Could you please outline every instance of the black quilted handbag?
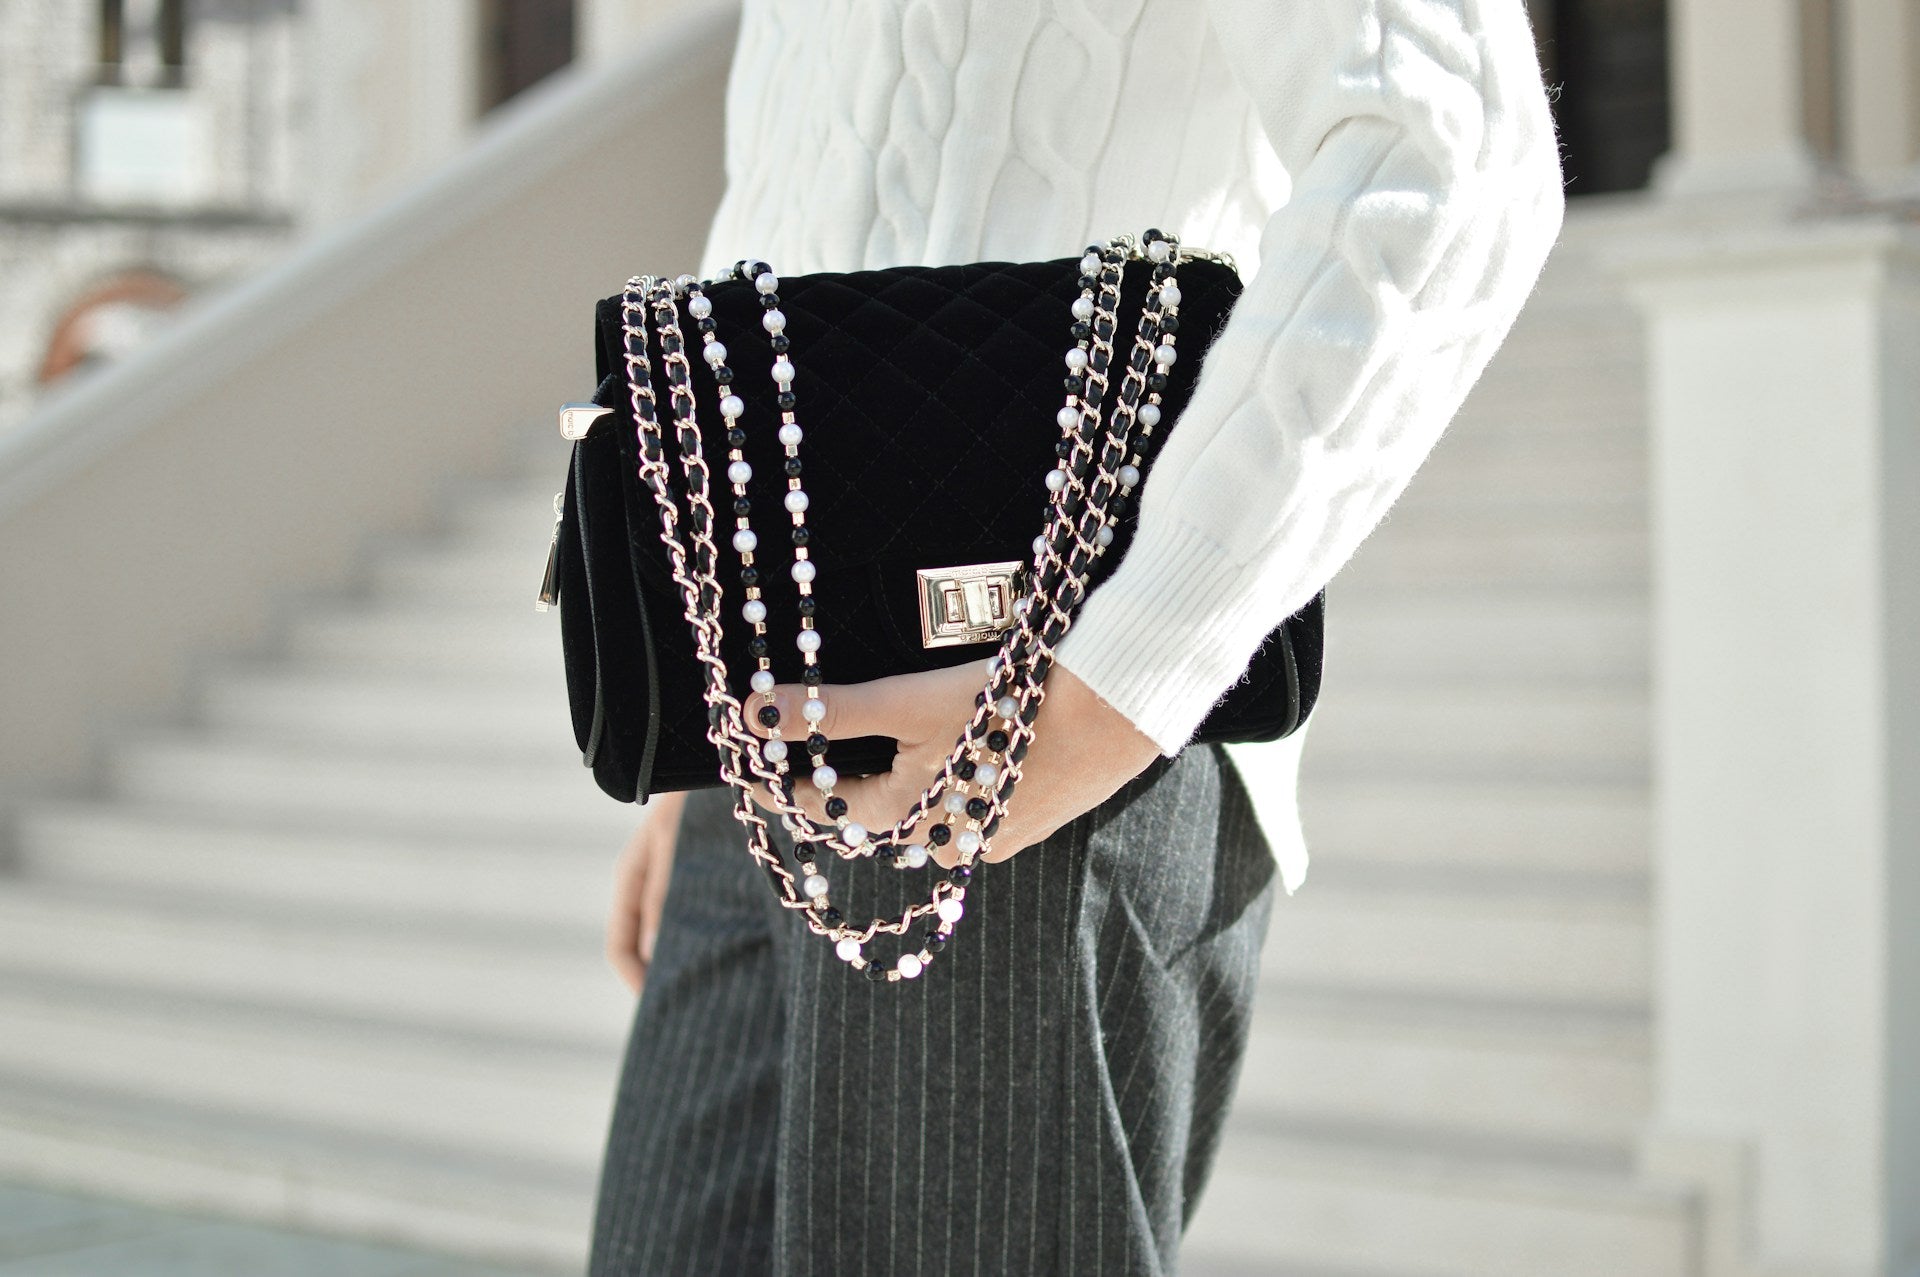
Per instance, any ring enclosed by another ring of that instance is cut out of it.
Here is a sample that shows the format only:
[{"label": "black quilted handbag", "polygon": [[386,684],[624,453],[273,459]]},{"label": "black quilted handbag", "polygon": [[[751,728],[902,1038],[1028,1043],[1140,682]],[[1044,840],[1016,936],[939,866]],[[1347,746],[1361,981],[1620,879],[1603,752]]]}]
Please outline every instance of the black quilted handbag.
[{"label": "black quilted handbag", "polygon": [[[1161,368],[1144,349],[1128,352],[1153,281],[1171,268],[1092,246],[1109,254],[1091,274],[1094,256],[814,273],[779,279],[774,297],[797,372],[795,418],[805,426],[806,549],[819,574],[810,596],[833,684],[974,661],[993,653],[1008,623],[1008,598],[1028,585],[1050,493],[1041,480],[1069,451],[1056,420],[1075,390],[1062,350],[1091,347],[1096,368],[1079,374],[1079,400],[1093,398],[1092,371],[1111,376],[1109,400],[1146,402],[1157,371],[1161,441],[1186,405],[1204,352],[1243,286],[1228,257],[1178,250],[1178,304],[1155,331],[1179,336],[1178,361]],[[644,341],[664,440],[675,438],[665,398],[690,394],[699,445],[712,464],[718,562],[708,564],[726,596],[720,650],[741,702],[760,651],[739,616],[742,557],[730,542],[729,431],[769,496],[753,507],[765,537],[784,516],[772,494],[794,462],[776,436],[783,385],[769,376],[768,294],[753,279],[765,266],[746,261],[729,277],[699,283],[710,310],[685,342],[693,375],[669,385],[663,332],[634,337],[634,291],[600,301],[595,314],[599,386],[590,403],[562,408],[562,431],[574,441],[541,605],[558,600],[566,680],[577,746],[600,787],[622,801],[724,783],[685,594],[675,579],[655,493],[641,477],[645,443],[637,427],[631,342]],[[1196,742],[1273,740],[1297,730],[1312,709],[1320,683],[1323,595],[1275,629],[1199,729]],[[1095,588],[1126,552],[1137,514],[1129,492],[1110,490],[1112,539],[1082,564]],[[890,738],[831,741],[824,760],[845,776],[887,770],[895,747]],[[758,578],[773,635],[791,635],[802,592],[784,571],[766,570]],[[778,682],[800,684],[807,661],[790,640],[763,649]],[[723,388],[697,354],[710,330],[740,372]],[[684,532],[698,519],[670,455],[665,464]],[[1117,293],[1117,308],[1081,319],[1075,301],[1105,288]],[[1025,569],[980,582],[963,569],[1017,562]],[[737,423],[719,409],[723,389],[745,402]],[[1152,464],[1152,450],[1134,453],[1135,479]]]}]

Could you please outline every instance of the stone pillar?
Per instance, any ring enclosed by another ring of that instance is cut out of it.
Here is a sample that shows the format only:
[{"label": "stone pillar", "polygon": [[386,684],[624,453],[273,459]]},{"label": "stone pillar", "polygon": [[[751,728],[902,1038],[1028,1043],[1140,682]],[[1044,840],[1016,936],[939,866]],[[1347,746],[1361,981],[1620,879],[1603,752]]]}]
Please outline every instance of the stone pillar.
[{"label": "stone pillar", "polygon": [[1920,187],[1920,173],[1914,168],[1920,161],[1920,0],[1853,0],[1841,9],[1841,58],[1846,71],[1840,90],[1841,137],[1846,166],[1871,188]]},{"label": "stone pillar", "polygon": [[1641,241],[1618,265],[1647,317],[1654,543],[1656,1101],[1644,1168],[1710,1190],[1712,1274],[1819,1274],[1823,1277],[1911,1277],[1920,1270],[1920,360],[1920,230],[1865,217],[1730,227]]},{"label": "stone pillar", "polygon": [[1800,190],[1812,183],[1818,166],[1807,140],[1804,82],[1802,0],[1669,0],[1669,22],[1674,148],[1657,164],[1654,185],[1661,193],[1686,196]]}]

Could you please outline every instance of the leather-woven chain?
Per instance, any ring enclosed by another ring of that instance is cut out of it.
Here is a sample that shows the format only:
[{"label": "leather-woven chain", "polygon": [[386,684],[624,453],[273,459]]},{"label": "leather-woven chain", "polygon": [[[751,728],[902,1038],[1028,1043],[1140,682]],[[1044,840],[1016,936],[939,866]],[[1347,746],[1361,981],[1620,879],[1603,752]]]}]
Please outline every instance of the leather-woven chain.
[{"label": "leather-woven chain", "polygon": [[[1074,320],[1087,325],[1066,364],[1083,387],[1060,412],[1060,465],[1048,475],[1049,519],[1034,543],[1030,593],[1019,599],[974,711],[937,775],[898,823],[851,844],[836,836],[849,822],[823,826],[794,801],[789,771],[766,760],[761,738],[746,729],[741,701],[731,694],[720,646],[722,589],[716,575],[715,517],[676,302],[714,280],[635,276],[622,295],[625,360],[638,441],[640,480],[656,497],[672,578],[680,588],[698,657],[706,671],[707,737],[719,751],[721,779],[735,791],[735,816],[746,829],[748,851],[768,874],[784,907],[800,911],[810,930],[834,942],[839,956],[874,980],[915,978],[946,943],[963,913],[967,883],[1005,812],[1032,738],[1054,653],[1086,595],[1089,569],[1113,540],[1114,501],[1138,483],[1144,447],[1160,417],[1159,390],[1172,359],[1179,296],[1175,274],[1180,259],[1225,255],[1181,248],[1174,237],[1149,230],[1144,246],[1130,234],[1088,249]],[[848,860],[909,839],[944,795],[965,795],[985,743],[1001,760],[992,782],[947,810],[968,817],[959,837],[930,838],[938,844],[953,840],[959,861],[934,884],[928,898],[895,917],[851,925],[832,904],[814,861],[821,846]],[[1156,266],[1109,428],[1101,430],[1125,262],[1143,258]],[[683,539],[653,383],[646,324],[648,307],[659,331],[689,515],[691,552]],[[874,961],[865,948],[878,933],[905,935],[921,917],[934,917],[917,952],[910,949],[889,967]],[[792,836],[803,876],[800,881],[772,846],[753,791],[759,783]]]}]

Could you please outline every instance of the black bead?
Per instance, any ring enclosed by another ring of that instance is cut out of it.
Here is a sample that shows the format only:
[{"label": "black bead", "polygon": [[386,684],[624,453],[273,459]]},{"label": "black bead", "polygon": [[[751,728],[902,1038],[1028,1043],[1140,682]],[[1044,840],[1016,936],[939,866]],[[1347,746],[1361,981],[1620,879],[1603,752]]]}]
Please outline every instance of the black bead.
[{"label": "black bead", "polygon": [[951,827],[943,823],[932,826],[928,833],[928,841],[936,846],[943,846],[950,841],[952,834]]},{"label": "black bead", "polygon": [[804,596],[798,600],[797,606],[799,614],[803,617],[813,617],[817,610],[817,602],[812,596]]},{"label": "black bead", "polygon": [[828,817],[836,820],[847,813],[848,807],[845,799],[837,795],[828,798],[825,804],[825,810]]},{"label": "black bead", "polygon": [[1070,334],[1076,341],[1087,340],[1091,335],[1091,325],[1085,321],[1077,321],[1070,327]]},{"label": "black bead", "polygon": [[837,926],[844,921],[844,916],[837,907],[829,906],[821,911],[821,920],[830,927]]},{"label": "black bead", "polygon": [[1163,316],[1159,324],[1159,332],[1163,335],[1176,334],[1179,330],[1180,325],[1178,317],[1172,314],[1168,314]]},{"label": "black bead", "polygon": [[736,498],[733,504],[733,509],[736,516],[745,517],[749,515],[751,507],[751,501],[743,496]]},{"label": "black bead", "polygon": [[794,525],[791,530],[791,539],[793,544],[797,546],[806,546],[811,540],[811,531],[806,525]]},{"label": "black bead", "polygon": [[975,776],[977,769],[975,762],[970,759],[963,759],[955,767],[955,775],[964,780],[970,780]]},{"label": "black bead", "polygon": [[730,385],[735,378],[735,375],[731,368],[724,365],[714,370],[715,381],[723,385]]},{"label": "black bead", "polygon": [[760,274],[771,273],[770,264],[758,259],[752,259],[749,263],[749,273],[748,278],[749,282],[756,281]]},{"label": "black bead", "polygon": [[1097,287],[1098,281],[1094,275],[1082,273],[1078,278],[1078,285],[1083,291],[1087,290],[1091,290]]},{"label": "black bead", "polygon": [[1150,390],[1160,392],[1166,389],[1169,379],[1166,374],[1156,371],[1148,375],[1147,384]]},{"label": "black bead", "polygon": [[829,742],[825,736],[816,731],[809,734],[805,743],[807,751],[811,754],[822,754],[826,752]]},{"label": "black bead", "polygon": [[707,317],[696,320],[696,325],[699,331],[703,333],[710,333],[716,331],[716,326],[714,321],[711,317]]},{"label": "black bead", "polygon": [[766,657],[769,653],[769,643],[764,635],[756,635],[749,640],[748,646],[751,655],[757,658]]},{"label": "black bead", "polygon": [[996,752],[1003,752],[1007,749],[1009,742],[1008,734],[1004,730],[996,729],[988,733],[986,740],[988,748]]},{"label": "black bead", "polygon": [[769,339],[769,346],[775,354],[786,353],[790,348],[790,339],[785,333],[772,335]]},{"label": "black bead", "polygon": [[759,581],[759,570],[752,566],[743,566],[740,572],[740,578],[743,586],[756,586]]},{"label": "black bead", "polygon": [[777,706],[772,704],[762,705],[757,712],[757,717],[762,726],[770,728],[777,726],[780,721],[780,712]]},{"label": "black bead", "polygon": [[797,477],[803,472],[803,463],[798,456],[786,458],[783,465],[784,473],[789,477]]},{"label": "black bead", "polygon": [[783,391],[777,397],[777,405],[782,410],[792,410],[797,402],[797,398],[793,391]]},{"label": "black bead", "polygon": [[760,294],[760,303],[764,310],[771,310],[777,308],[779,304],[779,298],[777,293]]},{"label": "black bead", "polygon": [[972,869],[965,865],[957,865],[948,871],[948,877],[950,882],[957,886],[965,886],[972,876]]},{"label": "black bead", "polygon": [[863,969],[864,977],[870,981],[879,982],[886,980],[886,971],[870,960]]},{"label": "black bead", "polygon": [[1076,374],[1067,376],[1062,382],[1067,393],[1077,395],[1085,392],[1086,382],[1084,378]]},{"label": "black bead", "polygon": [[739,426],[728,427],[727,438],[730,447],[744,447],[747,441],[746,431]]},{"label": "black bead", "polygon": [[[821,684],[823,675],[817,665],[809,665],[803,670],[802,679],[807,686],[817,686]],[[812,600],[803,600],[804,603]]]},{"label": "black bead", "polygon": [[1164,232],[1156,228],[1148,228],[1143,234],[1143,243],[1149,244],[1156,240],[1165,238]]},{"label": "black bead", "polygon": [[1171,277],[1174,273],[1174,267],[1169,263],[1157,263],[1153,269],[1152,278],[1155,282],[1161,282]]},{"label": "black bead", "polygon": [[1058,457],[1064,458],[1070,455],[1074,450],[1074,443],[1072,438],[1064,437],[1055,443],[1055,452]]},{"label": "black bead", "polygon": [[943,951],[947,944],[948,937],[936,928],[929,927],[923,934],[923,946],[931,952],[938,953]]},{"label": "black bead", "polygon": [[1111,515],[1116,518],[1124,517],[1131,509],[1130,499],[1124,496],[1115,496],[1108,504],[1108,508]]},{"label": "black bead", "polygon": [[990,810],[990,806],[984,798],[976,796],[969,799],[966,805],[966,813],[972,819],[978,821],[985,820]]}]

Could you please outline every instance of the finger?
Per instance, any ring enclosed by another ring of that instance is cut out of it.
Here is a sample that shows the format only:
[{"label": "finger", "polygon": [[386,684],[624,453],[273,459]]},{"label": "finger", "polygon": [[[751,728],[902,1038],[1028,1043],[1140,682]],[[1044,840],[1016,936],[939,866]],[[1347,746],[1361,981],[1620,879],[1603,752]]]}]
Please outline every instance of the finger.
[{"label": "finger", "polygon": [[[803,685],[777,684],[771,694],[784,735],[796,740],[813,730],[832,740],[881,735],[900,740],[920,740],[950,726],[956,737],[964,721],[964,708],[956,717],[956,706],[963,706],[967,696],[985,686],[987,659],[932,671],[919,671],[851,684],[820,685],[817,700],[823,708],[822,717],[812,723],[805,717],[808,698]],[[767,697],[752,696],[745,714],[753,730],[764,736],[767,731],[757,714]]]},{"label": "finger", "polygon": [[635,995],[639,994],[645,976],[645,965],[640,956],[638,942],[638,918],[625,906],[625,902],[617,897],[608,921],[606,949],[607,960],[619,978]]},{"label": "finger", "polygon": [[661,926],[670,880],[670,874],[657,851],[654,862],[641,884],[639,910],[639,958],[643,966],[650,966],[654,956],[656,942]]}]

